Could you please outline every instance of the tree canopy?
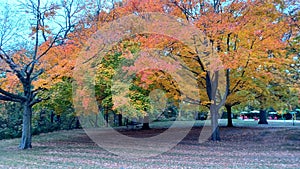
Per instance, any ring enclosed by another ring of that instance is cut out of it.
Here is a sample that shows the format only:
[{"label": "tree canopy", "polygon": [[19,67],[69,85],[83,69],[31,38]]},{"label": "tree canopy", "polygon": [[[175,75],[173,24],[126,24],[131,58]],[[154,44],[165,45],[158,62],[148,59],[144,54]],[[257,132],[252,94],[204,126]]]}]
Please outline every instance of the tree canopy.
[{"label": "tree canopy", "polygon": [[[263,110],[272,107],[278,110],[299,106],[299,95],[300,91],[299,76],[300,72],[299,45],[299,10],[297,1],[278,0],[262,1],[257,0],[251,1],[223,1],[219,0],[209,1],[185,0],[130,0],[103,2],[99,0],[84,1],[74,0],[48,3],[44,3],[39,0],[28,0],[20,5],[19,14],[28,14],[29,19],[27,25],[18,25],[20,22],[10,10],[3,11],[0,20],[1,25],[0,32],[0,100],[21,103],[23,113],[21,149],[31,148],[31,142],[33,106],[51,109],[57,114],[63,114],[69,111],[74,112],[74,107],[78,106],[83,111],[92,104],[92,98],[86,96],[91,94],[96,99],[98,111],[103,108],[111,110],[128,117],[145,117],[150,115],[154,118],[170,104],[180,108],[180,102],[189,103],[188,110],[199,111],[209,107],[212,121],[212,140],[220,140],[218,129],[218,119],[221,108],[225,106],[229,115],[229,126],[232,125],[231,118],[231,108],[239,104],[254,103]],[[165,32],[174,33],[176,28],[164,28],[168,23],[162,18],[148,28],[156,29],[156,33],[151,32],[139,33],[144,23],[135,23],[125,31],[113,30],[104,42],[91,42],[97,32],[105,30],[109,32],[109,25],[130,16],[150,22],[155,13],[171,16],[176,21],[173,25],[185,25],[188,29],[178,32],[178,36],[168,37]],[[81,58],[96,58],[101,54],[102,59],[94,62],[95,72],[95,77],[84,76],[84,74],[74,75]],[[88,43],[99,43],[98,47],[102,47],[106,50],[107,41],[117,41],[106,51],[92,48]],[[93,93],[89,93],[87,86],[81,86],[85,81],[92,81],[91,86],[95,89]],[[182,35],[187,37],[193,34],[190,45],[180,41]],[[20,36],[21,29],[29,30],[27,34]],[[198,37],[194,34],[196,30],[202,33]],[[116,40],[120,34],[128,35]],[[77,113],[71,113],[75,117],[81,116]],[[80,96],[73,99],[74,93]],[[82,103],[82,105],[72,105],[73,100],[75,104]],[[71,96],[71,89],[75,90]]]}]

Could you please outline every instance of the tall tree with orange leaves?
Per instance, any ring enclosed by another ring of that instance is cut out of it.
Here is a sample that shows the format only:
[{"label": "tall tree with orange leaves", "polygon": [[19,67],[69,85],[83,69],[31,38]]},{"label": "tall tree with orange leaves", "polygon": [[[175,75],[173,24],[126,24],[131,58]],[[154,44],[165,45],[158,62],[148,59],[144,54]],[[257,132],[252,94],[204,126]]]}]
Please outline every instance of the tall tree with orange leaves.
[{"label": "tall tree with orange leaves", "polygon": [[[216,129],[213,135],[213,140],[219,140],[217,122],[218,111],[223,101],[226,101],[226,107],[230,116],[231,107],[245,101],[240,98],[247,96],[247,90],[253,89],[257,89],[255,92],[256,98],[261,98],[262,115],[264,113],[263,109],[266,105],[265,103],[268,96],[267,87],[274,78],[278,78],[273,71],[275,69],[284,69],[282,63],[287,63],[285,56],[285,50],[286,44],[282,39],[284,35],[288,30],[288,26],[282,11],[286,1],[231,1],[227,2],[218,0],[214,1],[195,1],[191,0],[183,1],[179,1],[173,0],[161,5],[156,4],[155,6],[165,7],[156,9],[166,9],[162,12],[178,11],[174,13],[196,25],[209,38],[213,52],[216,52],[221,58],[224,69],[216,71],[216,76],[212,76],[207,67],[203,67],[200,63],[194,60],[200,54],[196,52],[190,61],[190,67],[199,69],[195,76],[204,75],[204,82],[198,82],[206,88],[208,105],[214,110],[213,117],[213,124]],[[221,98],[220,104],[216,105],[216,93],[218,93],[218,88],[214,84],[218,83],[217,79],[212,79],[225,70],[226,82],[221,85],[226,85],[226,97]],[[133,8],[129,8],[133,12],[144,11],[135,1],[125,1],[132,2]],[[230,117],[229,120],[228,126],[232,126],[232,122]],[[174,50],[174,46],[169,45],[170,49]],[[145,8],[150,12],[152,8]]]},{"label": "tall tree with orange leaves", "polygon": [[[286,43],[282,40],[285,33],[289,31],[287,21],[282,11],[286,8],[285,3],[288,1],[223,1],[217,0],[215,1],[187,1],[184,3],[177,1],[173,1],[184,13],[188,15],[187,18],[193,21],[210,39],[211,43],[214,43],[216,47],[215,50],[219,54],[226,71],[226,78],[228,82],[228,86],[227,97],[225,106],[228,113],[228,126],[232,126],[231,113],[231,107],[242,102],[248,101],[244,99],[252,92],[246,92],[256,87],[257,91],[265,91],[269,83],[275,78],[276,74],[271,71],[275,69],[283,69],[284,65],[281,63],[286,63],[285,52]],[[263,94],[258,92],[256,94],[257,98],[268,97],[267,93]],[[265,84],[265,87],[257,85],[259,80],[261,84]],[[265,106],[263,99],[260,105]]]}]

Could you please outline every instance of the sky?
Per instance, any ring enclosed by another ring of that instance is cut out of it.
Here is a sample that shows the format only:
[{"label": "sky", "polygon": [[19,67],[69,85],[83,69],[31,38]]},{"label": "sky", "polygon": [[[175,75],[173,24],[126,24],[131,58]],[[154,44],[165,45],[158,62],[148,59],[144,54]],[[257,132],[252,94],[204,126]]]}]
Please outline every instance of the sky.
[{"label": "sky", "polygon": [[[33,13],[27,13],[24,11],[29,9],[25,7],[24,8],[24,4],[30,4],[28,0],[0,0],[0,37],[4,34],[9,35],[4,39],[10,39],[1,48],[8,49],[14,49],[23,48],[28,49],[32,47],[32,43],[35,42],[33,38],[29,36],[32,32],[30,28],[35,27],[35,21]],[[64,19],[61,17],[57,17],[54,19],[46,20],[46,24],[52,28],[51,32],[59,32],[60,28],[56,22],[62,21]],[[41,0],[41,7],[43,7],[46,2],[54,2],[54,1],[58,2],[61,0]],[[3,30],[3,26],[6,26],[6,32],[1,31]],[[37,0],[32,0],[35,2]],[[9,16],[7,20],[7,16]],[[59,11],[62,12],[64,11]]]}]

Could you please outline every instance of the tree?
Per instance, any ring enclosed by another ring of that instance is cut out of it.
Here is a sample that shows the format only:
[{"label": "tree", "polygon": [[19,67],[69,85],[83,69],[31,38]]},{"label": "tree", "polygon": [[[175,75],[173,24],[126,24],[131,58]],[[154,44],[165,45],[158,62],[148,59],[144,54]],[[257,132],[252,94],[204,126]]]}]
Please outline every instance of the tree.
[{"label": "tree", "polygon": [[[149,129],[149,116],[156,118],[155,117],[154,113],[155,105],[162,103],[159,103],[152,105],[150,96],[152,91],[159,88],[162,90],[167,90],[166,94],[168,98],[173,98],[177,95],[178,99],[178,93],[174,93],[174,86],[164,84],[168,82],[174,83],[171,78],[164,78],[164,72],[156,69],[149,69],[136,73],[135,72],[135,67],[129,67],[140,53],[141,48],[143,44],[139,43],[139,38],[134,39],[126,39],[113,47],[110,52],[105,55],[98,67],[95,80],[96,82],[95,91],[96,89],[96,95],[99,107],[104,107],[107,109],[112,109],[128,118],[137,118],[141,117],[144,118],[143,129]],[[127,77],[132,78],[133,82],[128,82]],[[126,87],[130,83],[128,90],[130,91],[124,91]]]},{"label": "tree", "polygon": [[[245,101],[244,99],[247,93],[249,94],[252,92],[245,92],[251,88],[255,88],[252,78],[259,79],[268,84],[267,80],[271,80],[271,73],[276,74],[270,70],[284,66],[280,63],[288,62],[284,57],[284,48],[286,44],[282,39],[284,35],[288,30],[287,20],[281,10],[284,6],[285,1],[270,1],[266,2],[258,1],[231,1],[225,3],[221,1],[215,1],[211,4],[208,2],[203,1],[200,11],[192,14],[191,18],[196,18],[198,27],[204,31],[217,45],[217,51],[221,57],[226,70],[226,75],[229,82],[228,94],[225,106],[228,112],[228,125],[232,127],[231,114],[231,107]],[[195,6],[179,5],[185,11],[191,11],[196,9]]]},{"label": "tree", "polygon": [[56,116],[57,125],[55,125],[56,129],[66,129],[79,128],[79,119],[77,115],[76,115],[73,107],[72,96],[72,79],[68,77],[63,77],[62,81],[58,82],[51,86],[48,90],[43,92],[38,95],[41,97],[47,97],[52,98],[41,102],[41,103],[34,106],[34,110],[37,112],[44,114],[48,113],[50,118],[51,125],[53,125],[54,121],[54,116]]},{"label": "tree", "polygon": [[[32,106],[48,98],[42,98],[38,97],[38,93],[43,90],[42,86],[38,88],[33,85],[38,79],[48,69],[43,68],[42,58],[53,48],[57,46],[63,46],[68,33],[74,28],[74,24],[76,20],[72,18],[81,10],[80,6],[73,6],[77,4],[73,0],[69,2],[62,2],[61,5],[52,3],[48,4],[42,4],[41,0],[32,1],[34,0],[29,0],[21,6],[25,13],[20,12],[20,16],[27,12],[26,16],[31,16],[33,17],[28,19],[31,31],[28,38],[26,39],[26,43],[30,47],[26,48],[22,48],[22,44],[18,44],[17,38],[14,45],[16,48],[12,49],[6,47],[6,42],[13,38],[10,35],[15,35],[19,32],[10,32],[9,27],[13,26],[14,22],[6,22],[12,17],[8,14],[0,21],[8,25],[1,30],[0,59],[1,64],[0,68],[1,74],[3,74],[5,78],[1,78],[0,91],[0,100],[18,102],[22,104],[23,108],[23,121],[22,136],[20,145],[20,149],[27,149],[32,147],[31,143],[32,125]],[[56,19],[60,20],[59,16],[63,17],[62,23],[54,24]],[[15,86],[14,90],[8,86],[13,84],[8,81],[14,81]],[[63,10],[63,15],[59,14],[59,10]],[[24,35],[19,38],[27,37]],[[13,36],[14,39],[18,37]],[[50,26],[54,26],[51,29]]]},{"label": "tree", "polygon": [[[138,16],[143,12],[162,12],[179,16],[179,20],[184,18],[204,32],[208,38],[205,42],[210,46],[209,51],[197,50],[191,49],[183,44],[178,43],[175,39],[170,38],[159,35],[152,35],[140,36],[139,41],[142,41],[142,48],[157,48],[163,50],[172,58],[180,57],[185,63],[186,69],[192,72],[197,81],[200,92],[200,99],[192,100],[193,103],[209,106],[211,110],[213,129],[213,140],[219,140],[218,127],[217,119],[220,108],[227,101],[228,111],[234,105],[244,101],[235,97],[244,97],[251,94],[255,94],[255,98],[268,97],[267,93],[261,94],[270,82],[275,69],[282,69],[281,63],[286,61],[284,57],[284,50],[285,44],[282,40],[283,34],[287,31],[286,22],[279,9],[282,1],[232,1],[228,2],[218,1],[154,1],[140,1],[130,0],[119,3],[119,6],[108,13],[103,13],[99,15],[97,19],[89,19],[96,22],[96,26],[91,28],[88,26],[85,36],[89,37],[90,33],[96,30],[100,27],[103,22],[111,21],[115,19],[130,14],[134,14]],[[212,57],[208,64],[203,64],[205,53],[218,54],[221,57]],[[200,39],[195,39],[195,47],[200,43]],[[253,87],[257,91],[250,91]],[[129,93],[125,93],[121,96],[125,96]],[[262,104],[266,98],[262,98]],[[149,41],[144,43],[143,39]],[[120,88],[125,87],[120,84]],[[151,60],[147,60],[152,64]],[[139,65],[135,65],[137,69]]]}]

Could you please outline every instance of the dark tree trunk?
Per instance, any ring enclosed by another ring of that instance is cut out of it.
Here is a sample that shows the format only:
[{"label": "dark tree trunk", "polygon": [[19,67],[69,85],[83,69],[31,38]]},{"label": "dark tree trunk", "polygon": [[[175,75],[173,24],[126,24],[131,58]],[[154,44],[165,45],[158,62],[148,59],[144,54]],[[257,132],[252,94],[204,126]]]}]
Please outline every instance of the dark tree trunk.
[{"label": "dark tree trunk", "polygon": [[261,109],[259,114],[260,118],[259,122],[257,123],[260,124],[268,124],[267,119],[267,115],[265,110]]},{"label": "dark tree trunk", "polygon": [[80,124],[79,117],[77,116],[75,117],[76,119],[75,129],[79,129],[80,128]]},{"label": "dark tree trunk", "polygon": [[149,122],[149,116],[145,116],[143,120],[143,124],[142,129],[145,130],[149,130],[150,129]]},{"label": "dark tree trunk", "polygon": [[218,115],[218,110],[215,105],[211,105],[211,117],[212,133],[212,138],[211,136],[212,141],[220,141],[220,135],[218,123],[218,119],[219,113]]},{"label": "dark tree trunk", "polygon": [[120,126],[124,125],[122,123],[122,114],[118,114],[118,125]]},{"label": "dark tree trunk", "polygon": [[227,116],[228,120],[227,127],[233,127],[232,118],[232,106],[230,105],[225,105],[227,112]]},{"label": "dark tree trunk", "polygon": [[108,127],[108,123],[109,119],[108,121],[109,116],[108,113],[108,109],[106,106],[105,111],[104,117],[105,121],[105,127]]},{"label": "dark tree trunk", "polygon": [[24,110],[23,111],[23,120],[22,137],[21,142],[19,147],[21,148],[19,149],[25,149],[32,148],[31,142],[32,128],[31,119],[32,121],[32,107],[29,102],[25,102],[23,105]]},{"label": "dark tree trunk", "polygon": [[53,112],[54,111],[51,111],[50,118],[50,122],[53,123],[54,121],[54,116],[55,116]]}]

